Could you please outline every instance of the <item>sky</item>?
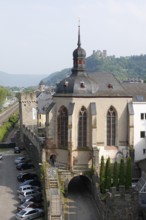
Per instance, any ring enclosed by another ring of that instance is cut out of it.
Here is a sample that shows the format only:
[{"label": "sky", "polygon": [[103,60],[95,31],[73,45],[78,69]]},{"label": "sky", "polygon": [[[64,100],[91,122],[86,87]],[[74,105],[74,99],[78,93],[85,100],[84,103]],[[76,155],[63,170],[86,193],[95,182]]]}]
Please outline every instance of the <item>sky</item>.
[{"label": "sky", "polygon": [[6,72],[12,74],[44,74],[48,75],[54,72],[59,71],[65,68],[70,68],[73,66],[72,55],[73,50],[77,48],[77,43],[78,21],[80,17],[81,45],[86,51],[87,58],[93,53],[93,50],[107,50],[107,55],[115,55],[116,57],[146,54],[146,0],[0,0],[0,71]]}]

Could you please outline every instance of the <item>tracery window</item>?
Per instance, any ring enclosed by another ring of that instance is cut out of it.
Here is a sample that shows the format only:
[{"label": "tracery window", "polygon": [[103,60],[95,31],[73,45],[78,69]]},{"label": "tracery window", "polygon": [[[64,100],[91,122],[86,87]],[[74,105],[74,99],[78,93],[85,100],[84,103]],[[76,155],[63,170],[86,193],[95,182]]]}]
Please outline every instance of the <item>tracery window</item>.
[{"label": "tracery window", "polygon": [[59,147],[67,148],[68,146],[68,113],[67,109],[63,106],[62,106],[59,111],[58,120],[58,141]]},{"label": "tracery window", "polygon": [[116,113],[115,109],[111,106],[108,111],[107,114],[107,145],[110,146],[115,146],[116,130]]},{"label": "tracery window", "polygon": [[80,111],[79,114],[78,129],[78,147],[86,147],[87,145],[87,111],[85,107],[83,106]]}]

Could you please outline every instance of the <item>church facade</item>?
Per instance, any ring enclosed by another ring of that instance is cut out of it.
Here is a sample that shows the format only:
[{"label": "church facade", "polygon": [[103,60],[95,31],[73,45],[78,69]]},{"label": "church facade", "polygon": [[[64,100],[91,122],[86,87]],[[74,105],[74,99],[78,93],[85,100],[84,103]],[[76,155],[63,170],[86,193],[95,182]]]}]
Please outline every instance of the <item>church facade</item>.
[{"label": "church facade", "polygon": [[85,64],[86,52],[81,46],[80,33],[80,27],[78,27],[78,40],[77,47],[73,53],[73,63],[72,74],[68,77],[62,80],[57,86],[56,92],[53,96],[53,101],[47,110],[46,117],[46,140],[45,144],[46,152],[46,160],[48,161],[52,159],[60,166],[64,166],[74,171],[83,171],[95,167],[97,170],[102,154],[106,160],[109,156],[114,163],[115,160],[120,161],[121,157],[127,157],[129,154],[129,150],[133,147],[134,117],[132,103],[133,96],[125,91],[127,91],[117,80],[111,73],[99,73],[95,72],[86,74]]}]

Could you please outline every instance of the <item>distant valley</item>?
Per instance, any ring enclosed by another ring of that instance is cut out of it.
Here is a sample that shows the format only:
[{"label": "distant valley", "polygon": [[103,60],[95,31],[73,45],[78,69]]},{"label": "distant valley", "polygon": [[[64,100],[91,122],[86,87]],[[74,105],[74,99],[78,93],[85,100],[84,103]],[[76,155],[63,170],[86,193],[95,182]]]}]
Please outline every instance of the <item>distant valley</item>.
[{"label": "distant valley", "polygon": [[47,75],[33,75],[29,74],[31,75],[19,74],[11,74],[0,71],[0,86],[9,87],[24,87],[37,86],[43,78],[47,77]]}]

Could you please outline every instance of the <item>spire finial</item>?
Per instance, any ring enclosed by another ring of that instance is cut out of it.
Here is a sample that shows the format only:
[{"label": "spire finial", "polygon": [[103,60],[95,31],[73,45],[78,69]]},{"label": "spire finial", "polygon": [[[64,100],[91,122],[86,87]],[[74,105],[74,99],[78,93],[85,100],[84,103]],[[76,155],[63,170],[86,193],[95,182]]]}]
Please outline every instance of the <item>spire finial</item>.
[{"label": "spire finial", "polygon": [[77,44],[79,48],[81,46],[80,35],[80,18],[78,18],[78,43]]}]

